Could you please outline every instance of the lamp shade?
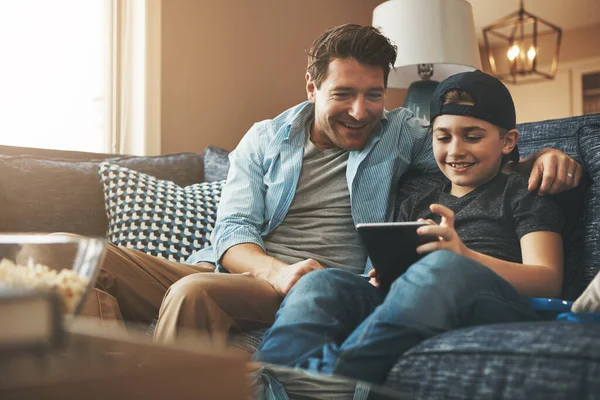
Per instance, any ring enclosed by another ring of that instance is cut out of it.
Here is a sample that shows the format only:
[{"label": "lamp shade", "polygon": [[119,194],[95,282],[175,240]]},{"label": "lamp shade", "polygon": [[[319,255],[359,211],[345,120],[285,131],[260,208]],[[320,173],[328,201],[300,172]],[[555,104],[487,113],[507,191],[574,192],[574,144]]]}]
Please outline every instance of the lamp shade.
[{"label": "lamp shade", "polygon": [[422,80],[416,67],[420,64],[433,64],[434,70],[431,79],[440,81],[453,74],[481,68],[481,64],[471,4],[464,0],[389,0],[374,8],[372,25],[380,29],[399,49],[394,71],[390,71],[388,86],[394,88],[407,88],[411,83]]}]

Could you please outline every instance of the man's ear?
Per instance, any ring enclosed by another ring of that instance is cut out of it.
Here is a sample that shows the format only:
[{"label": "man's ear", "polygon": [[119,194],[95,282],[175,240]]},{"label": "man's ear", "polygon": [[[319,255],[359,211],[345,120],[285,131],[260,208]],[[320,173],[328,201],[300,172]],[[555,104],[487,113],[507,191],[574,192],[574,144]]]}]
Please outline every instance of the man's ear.
[{"label": "man's ear", "polygon": [[310,74],[310,73],[307,72],[305,76],[306,81],[306,85],[307,97],[310,102],[313,103],[315,102],[315,98],[316,86]]},{"label": "man's ear", "polygon": [[519,135],[518,131],[516,129],[512,129],[505,134],[503,139],[504,143],[504,145],[502,151],[503,154],[510,154],[513,150],[517,144],[518,139]]}]

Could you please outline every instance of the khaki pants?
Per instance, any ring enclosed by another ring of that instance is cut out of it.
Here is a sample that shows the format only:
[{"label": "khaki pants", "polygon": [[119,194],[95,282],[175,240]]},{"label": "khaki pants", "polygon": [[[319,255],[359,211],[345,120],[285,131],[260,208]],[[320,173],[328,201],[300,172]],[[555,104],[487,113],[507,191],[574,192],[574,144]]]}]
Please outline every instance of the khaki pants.
[{"label": "khaki pants", "polygon": [[214,343],[224,343],[230,330],[243,331],[266,327],[272,324],[282,299],[272,286],[264,280],[244,275],[214,273],[214,265],[207,263],[192,265],[169,261],[148,255],[139,251],[109,244],[96,283],[96,287],[88,296],[81,315],[98,317],[103,326],[114,328],[114,321],[121,325],[123,320],[148,325],[159,315],[154,338],[159,341],[174,341],[182,329],[208,335]]}]

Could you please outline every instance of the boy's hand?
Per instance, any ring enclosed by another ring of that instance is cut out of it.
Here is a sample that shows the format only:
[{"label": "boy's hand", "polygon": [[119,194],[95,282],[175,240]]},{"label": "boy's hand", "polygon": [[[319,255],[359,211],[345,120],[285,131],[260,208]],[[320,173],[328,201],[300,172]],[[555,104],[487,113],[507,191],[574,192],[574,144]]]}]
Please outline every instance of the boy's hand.
[{"label": "boy's hand", "polygon": [[424,235],[429,235],[438,236],[439,241],[426,243],[417,247],[418,254],[428,253],[437,250],[449,250],[462,255],[466,253],[467,249],[454,228],[454,213],[451,209],[439,204],[430,204],[430,210],[442,217],[441,222],[439,225],[430,220],[426,221],[432,225],[427,226],[423,226],[417,229],[417,233]]},{"label": "boy's hand", "polygon": [[375,269],[371,269],[368,274],[369,279],[370,277],[369,283],[378,288],[380,287],[379,281],[377,280],[376,273]]}]

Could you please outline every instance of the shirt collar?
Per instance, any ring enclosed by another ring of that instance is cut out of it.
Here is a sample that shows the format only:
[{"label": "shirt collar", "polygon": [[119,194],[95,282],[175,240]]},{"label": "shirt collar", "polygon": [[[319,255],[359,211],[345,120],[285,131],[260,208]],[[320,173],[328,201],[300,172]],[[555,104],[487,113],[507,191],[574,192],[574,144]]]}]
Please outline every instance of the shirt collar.
[{"label": "shirt collar", "polygon": [[286,138],[290,138],[300,133],[304,133],[306,129],[305,129],[310,119],[314,118],[314,104],[307,101],[300,108],[289,120],[286,126],[288,134]]}]

